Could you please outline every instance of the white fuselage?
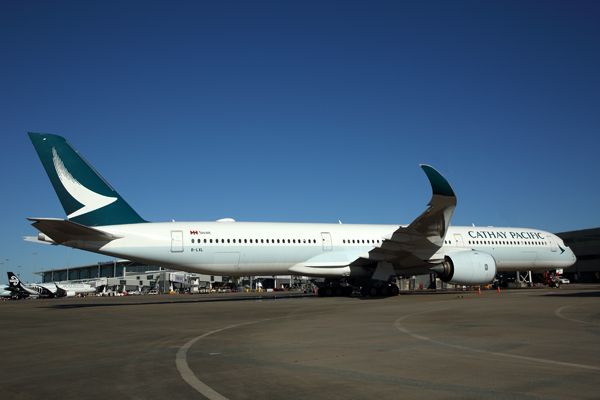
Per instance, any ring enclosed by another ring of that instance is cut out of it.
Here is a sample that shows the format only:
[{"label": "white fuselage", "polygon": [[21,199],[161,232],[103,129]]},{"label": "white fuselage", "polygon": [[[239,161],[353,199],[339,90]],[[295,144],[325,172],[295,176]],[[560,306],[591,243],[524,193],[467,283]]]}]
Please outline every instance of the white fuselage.
[{"label": "white fuselage", "polygon": [[[381,246],[384,236],[389,235],[398,229],[399,225],[315,224],[307,223],[266,223],[217,221],[213,222],[193,222],[147,223],[96,227],[121,238],[107,243],[78,241],[69,241],[65,245],[103,254],[170,268],[207,274],[237,276],[260,275],[285,275],[294,271],[294,267],[303,266],[325,268],[335,268],[347,266],[358,258],[363,257],[372,249]],[[541,230],[513,228],[473,227],[450,227],[445,237],[445,242],[435,254],[421,257],[424,266],[443,259],[446,254],[469,250],[476,250],[491,254],[497,262],[497,271],[546,270],[569,267],[575,263],[575,256],[559,237]],[[401,276],[401,267],[395,271]]]},{"label": "white fuselage", "polygon": [[57,287],[62,290],[67,297],[74,296],[81,294],[88,294],[96,292],[96,288],[88,284],[82,283],[72,283],[68,284],[60,283],[53,284],[39,284],[45,287],[55,293],[58,292]]}]

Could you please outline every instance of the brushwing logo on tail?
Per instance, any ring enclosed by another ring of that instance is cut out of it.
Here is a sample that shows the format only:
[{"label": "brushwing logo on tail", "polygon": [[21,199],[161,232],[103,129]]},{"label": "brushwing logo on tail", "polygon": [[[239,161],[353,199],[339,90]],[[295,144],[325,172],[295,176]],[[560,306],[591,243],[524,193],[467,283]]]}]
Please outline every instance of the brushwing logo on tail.
[{"label": "brushwing logo on tail", "polygon": [[10,285],[13,286],[17,286],[19,283],[19,279],[14,275],[13,274],[10,278]]},{"label": "brushwing logo on tail", "polygon": [[73,177],[66,168],[54,148],[52,150],[54,167],[63,186],[72,197],[84,206],[78,210],[68,215],[68,218],[72,218],[91,212],[115,202],[118,198],[104,196],[94,192],[85,187]]}]

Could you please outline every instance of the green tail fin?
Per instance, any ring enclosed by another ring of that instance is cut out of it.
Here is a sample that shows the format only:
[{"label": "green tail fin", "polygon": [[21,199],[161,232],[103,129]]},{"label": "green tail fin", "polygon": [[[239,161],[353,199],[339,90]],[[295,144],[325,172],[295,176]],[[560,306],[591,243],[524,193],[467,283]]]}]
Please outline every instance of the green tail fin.
[{"label": "green tail fin", "polygon": [[66,213],[70,220],[82,225],[89,226],[115,225],[147,222],[140,217],[127,203],[64,138],[56,135],[35,133],[28,132],[29,136],[48,175]]}]

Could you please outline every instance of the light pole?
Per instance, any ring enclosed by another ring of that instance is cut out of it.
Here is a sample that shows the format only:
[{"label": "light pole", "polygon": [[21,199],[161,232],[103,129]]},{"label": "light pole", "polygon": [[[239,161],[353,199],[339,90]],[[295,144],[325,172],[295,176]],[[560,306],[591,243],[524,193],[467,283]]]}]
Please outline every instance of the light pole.
[{"label": "light pole", "polygon": [[36,280],[35,277],[36,261],[36,257],[37,253],[34,252],[33,254],[34,256],[34,261],[33,278],[33,282],[34,284]]}]

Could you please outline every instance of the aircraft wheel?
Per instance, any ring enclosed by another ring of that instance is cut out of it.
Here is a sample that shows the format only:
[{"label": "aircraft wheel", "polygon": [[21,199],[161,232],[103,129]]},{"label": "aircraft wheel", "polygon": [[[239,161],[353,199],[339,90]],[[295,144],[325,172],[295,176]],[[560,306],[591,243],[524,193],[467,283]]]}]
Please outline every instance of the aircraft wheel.
[{"label": "aircraft wheel", "polygon": [[326,297],[330,297],[333,296],[334,292],[333,294],[333,289],[329,287],[325,287],[327,288],[324,288],[324,294]]},{"label": "aircraft wheel", "polygon": [[337,297],[342,296],[344,292],[344,288],[340,286],[337,286],[333,291],[335,296]]},{"label": "aircraft wheel", "polygon": [[391,285],[390,294],[392,296],[397,296],[399,293],[399,289],[397,285]]},{"label": "aircraft wheel", "polygon": [[362,288],[361,286],[360,292],[362,297],[367,297],[368,295],[368,288],[367,286],[363,286]]},{"label": "aircraft wheel", "polygon": [[381,296],[385,297],[389,295],[389,286],[384,286],[386,285],[382,286],[381,286],[379,290]]},{"label": "aircraft wheel", "polygon": [[379,296],[380,292],[378,288],[375,286],[370,286],[368,289],[368,295],[372,297],[376,297]]}]

